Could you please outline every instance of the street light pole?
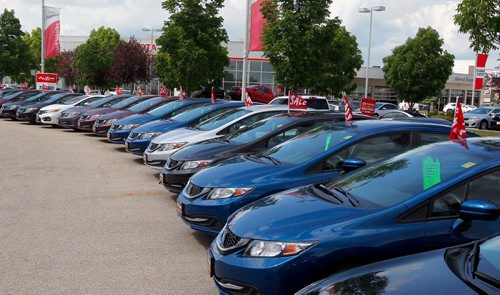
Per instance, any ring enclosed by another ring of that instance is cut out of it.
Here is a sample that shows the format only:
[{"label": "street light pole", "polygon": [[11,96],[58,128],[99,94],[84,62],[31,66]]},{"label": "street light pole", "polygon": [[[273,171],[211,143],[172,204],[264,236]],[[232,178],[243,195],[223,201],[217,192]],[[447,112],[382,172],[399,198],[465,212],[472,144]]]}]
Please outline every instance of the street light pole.
[{"label": "street light pole", "polygon": [[[147,32],[151,32],[151,36],[150,43],[148,47],[150,54],[148,58],[149,64],[149,70],[150,78],[152,78],[152,55],[154,40],[154,32],[159,32],[163,31],[161,29],[147,28],[142,28],[142,31]],[[152,82],[150,82],[150,91],[152,94]]]},{"label": "street light pole", "polygon": [[369,71],[370,64],[371,50],[372,29],[373,10],[374,11],[385,11],[385,6],[374,6],[376,7],[366,8],[361,8],[357,11],[360,13],[370,13],[369,35],[368,54],[367,61],[367,65],[365,75],[365,92],[364,97],[368,99],[368,91]]},{"label": "street light pole", "polygon": [[41,68],[41,72],[44,73],[45,71],[45,42],[44,38],[45,26],[45,7],[44,0],[42,0],[42,15],[41,34],[41,65],[40,63]]}]

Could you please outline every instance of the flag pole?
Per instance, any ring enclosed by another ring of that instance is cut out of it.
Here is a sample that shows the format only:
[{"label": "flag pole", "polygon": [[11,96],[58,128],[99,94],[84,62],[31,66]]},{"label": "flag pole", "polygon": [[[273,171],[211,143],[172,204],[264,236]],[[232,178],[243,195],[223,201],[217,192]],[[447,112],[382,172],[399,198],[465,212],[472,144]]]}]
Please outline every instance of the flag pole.
[{"label": "flag pole", "polygon": [[[471,105],[474,105],[475,90],[476,86],[477,65],[478,61],[478,53],[476,52],[474,65],[473,78],[472,92],[472,96]],[[467,95],[466,96],[467,98]],[[466,102],[465,103],[466,105]]]},{"label": "flag pole", "polygon": [[242,80],[241,97],[241,101],[245,101],[246,95],[247,82],[248,62],[248,57],[249,53],[248,49],[249,45],[249,35],[250,25],[249,21],[250,15],[250,1],[252,0],[245,0],[246,4],[245,27],[244,52],[243,50],[243,67]]},{"label": "flag pole", "polygon": [[41,72],[44,73],[45,71],[45,56],[44,58],[45,52],[45,45],[44,47],[45,42],[44,38],[45,26],[45,9],[44,0],[42,0],[42,15],[41,34]]}]

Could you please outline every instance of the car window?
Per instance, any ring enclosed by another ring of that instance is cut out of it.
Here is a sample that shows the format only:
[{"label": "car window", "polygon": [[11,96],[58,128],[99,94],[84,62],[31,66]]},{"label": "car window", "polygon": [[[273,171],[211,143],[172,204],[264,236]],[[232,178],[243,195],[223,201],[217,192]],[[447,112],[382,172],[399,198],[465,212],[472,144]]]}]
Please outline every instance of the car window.
[{"label": "car window", "polygon": [[156,98],[152,98],[134,105],[126,109],[129,111],[134,112],[142,112],[159,103],[163,101],[166,101],[162,98],[158,97]]},{"label": "car window", "polygon": [[113,106],[123,100],[123,98],[116,98],[114,99],[110,101],[109,101],[101,106],[103,108],[108,108]]},{"label": "car window", "polygon": [[111,106],[112,108],[117,109],[122,108],[139,100],[141,99],[138,97],[129,97]]},{"label": "car window", "polygon": [[251,142],[261,138],[274,131],[282,127],[286,124],[290,124],[290,118],[272,118],[267,120],[263,120],[258,122],[247,128],[241,129],[234,132],[227,136],[227,139],[240,144],[250,143]]},{"label": "car window", "polygon": [[76,106],[86,106],[91,104],[91,103],[101,99],[103,97],[91,97],[77,104]]},{"label": "car window", "polygon": [[228,133],[232,133],[240,129],[241,127],[245,126],[249,126],[259,121],[277,114],[278,113],[280,112],[276,111],[274,112],[265,112],[253,115],[248,117],[233,124],[229,127],[229,129]]},{"label": "car window", "polygon": [[391,110],[395,110],[399,108],[396,106],[391,104],[387,104],[386,106],[385,104],[385,108]]},{"label": "car window", "polygon": [[308,99],[307,101],[307,105],[309,108],[320,109],[329,109],[328,102],[324,99]]},{"label": "car window", "polygon": [[405,133],[387,134],[380,135],[362,141],[350,146],[348,153],[348,157],[353,158],[359,158],[364,160],[368,164],[370,164],[385,158],[388,158],[406,151],[412,147],[411,142],[411,132],[403,132]]},{"label": "car window", "polygon": [[494,109],[492,112],[496,114],[500,114],[500,109]]},{"label": "car window", "polygon": [[468,188],[467,199],[477,199],[489,201],[498,205],[500,205],[500,196],[499,192],[500,178],[500,170],[487,174],[471,182],[470,183]]},{"label": "car window", "polygon": [[449,139],[449,134],[441,133],[428,133],[424,132],[420,134],[420,145],[425,145],[433,143],[440,142],[448,141]]},{"label": "car window", "polygon": [[[165,116],[164,119],[168,119],[189,111],[196,108],[205,106],[205,104],[191,104],[179,108],[173,111]],[[169,103],[168,105],[170,105]]]},{"label": "car window", "polygon": [[477,273],[481,276],[486,276],[490,278],[500,278],[500,239],[497,235],[497,237],[486,241],[481,244],[479,254],[480,256],[478,260]]},{"label": "car window", "polygon": [[430,217],[453,217],[457,216],[461,205],[464,202],[465,198],[466,185],[462,185],[457,188],[452,190],[437,198],[431,203],[431,208]]},{"label": "car window", "polygon": [[238,109],[234,108],[236,109],[230,109],[201,123],[196,126],[196,128],[206,131],[215,129],[224,125],[245,115],[249,113],[251,111],[247,109]]}]

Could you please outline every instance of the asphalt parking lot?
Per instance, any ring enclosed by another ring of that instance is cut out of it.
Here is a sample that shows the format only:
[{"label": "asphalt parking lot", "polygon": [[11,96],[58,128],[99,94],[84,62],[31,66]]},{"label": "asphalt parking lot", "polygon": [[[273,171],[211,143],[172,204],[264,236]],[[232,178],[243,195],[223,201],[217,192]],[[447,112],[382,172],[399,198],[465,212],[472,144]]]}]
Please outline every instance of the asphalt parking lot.
[{"label": "asphalt parking lot", "polygon": [[192,232],[176,215],[175,200],[158,182],[157,173],[141,164],[141,158],[122,152],[122,146],[110,144],[105,140],[88,134],[0,119],[0,294],[216,294],[215,286],[207,274],[206,250],[213,237]]}]

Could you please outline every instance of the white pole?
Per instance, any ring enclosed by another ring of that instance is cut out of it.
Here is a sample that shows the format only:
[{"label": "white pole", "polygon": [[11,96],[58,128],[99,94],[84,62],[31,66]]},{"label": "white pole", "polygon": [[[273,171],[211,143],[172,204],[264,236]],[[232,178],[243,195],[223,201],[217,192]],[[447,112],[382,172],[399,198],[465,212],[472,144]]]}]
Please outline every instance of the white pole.
[{"label": "white pole", "polygon": [[245,0],[246,2],[246,6],[245,27],[244,52],[243,53],[243,65],[242,82],[241,101],[245,101],[246,91],[247,86],[248,58],[249,37],[250,23],[249,24],[250,14],[250,0]]},{"label": "white pole", "polygon": [[45,51],[44,45],[45,43],[44,37],[45,27],[45,9],[44,0],[42,0],[42,15],[41,34],[41,72],[44,73],[45,71],[45,57],[44,59]]},{"label": "white pole", "polygon": [[[474,65],[473,78],[472,95],[471,105],[474,105],[475,90],[476,84],[476,80],[477,62],[478,54],[476,53]],[[467,97],[467,91],[465,96]],[[465,103],[466,105],[466,102]]]},{"label": "white pole", "polygon": [[365,82],[365,98],[368,98],[368,90],[369,72],[370,62],[371,48],[372,28],[372,24],[373,8],[371,8],[370,11],[370,16],[369,35],[368,55],[368,57],[367,62]]}]

